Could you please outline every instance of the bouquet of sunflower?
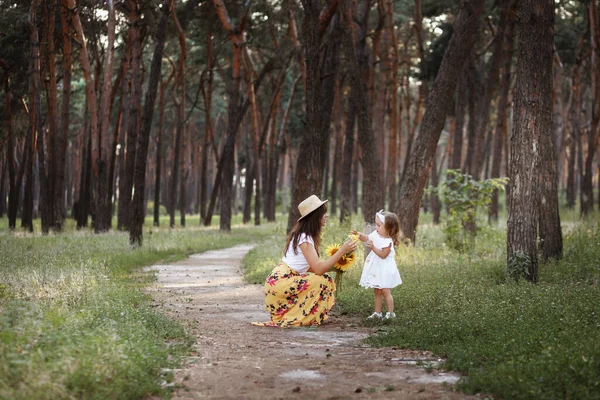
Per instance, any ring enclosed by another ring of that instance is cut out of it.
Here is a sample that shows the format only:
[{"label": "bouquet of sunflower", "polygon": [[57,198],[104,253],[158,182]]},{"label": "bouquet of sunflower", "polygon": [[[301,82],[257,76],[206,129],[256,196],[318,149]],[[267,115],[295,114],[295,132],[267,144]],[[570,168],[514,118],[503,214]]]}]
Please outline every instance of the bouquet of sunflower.
[{"label": "bouquet of sunflower", "polygon": [[[358,257],[357,251],[356,250],[345,254],[335,263],[333,267],[336,273],[335,279],[336,289],[341,292],[342,288],[342,281],[344,273],[350,269],[355,263]],[[330,257],[334,255],[340,248],[342,244],[331,244],[326,249],[326,254]],[[349,234],[347,238],[343,241],[352,240],[358,240],[358,235]]]}]

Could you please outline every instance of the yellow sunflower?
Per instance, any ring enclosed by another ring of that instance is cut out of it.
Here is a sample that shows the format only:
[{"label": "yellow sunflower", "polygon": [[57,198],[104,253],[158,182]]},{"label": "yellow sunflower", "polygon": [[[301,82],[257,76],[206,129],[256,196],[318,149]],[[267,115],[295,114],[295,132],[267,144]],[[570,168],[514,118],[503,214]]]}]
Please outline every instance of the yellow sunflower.
[{"label": "yellow sunflower", "polygon": [[334,265],[334,268],[339,270],[342,271],[346,271],[355,263],[356,259],[356,255],[354,252],[350,252],[341,257],[339,261]]},{"label": "yellow sunflower", "polygon": [[[333,268],[343,272],[348,270],[355,262],[357,258],[355,252],[349,252],[344,255],[334,264]],[[340,244],[332,244],[327,247],[325,251],[327,256],[331,257],[338,252],[341,246]]]},{"label": "yellow sunflower", "polygon": [[334,245],[330,245],[326,248],[326,252],[327,256],[331,257],[332,256],[340,249],[340,245],[338,244],[332,244]]}]

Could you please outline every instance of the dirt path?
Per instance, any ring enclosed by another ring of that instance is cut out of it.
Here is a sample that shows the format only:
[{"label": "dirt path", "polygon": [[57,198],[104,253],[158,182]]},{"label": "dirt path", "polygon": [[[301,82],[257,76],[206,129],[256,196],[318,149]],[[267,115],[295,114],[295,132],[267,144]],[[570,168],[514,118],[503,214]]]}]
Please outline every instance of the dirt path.
[{"label": "dirt path", "polygon": [[435,359],[429,353],[391,348],[371,348],[364,345],[362,340],[376,329],[361,327],[359,321],[333,313],[329,320],[318,328],[283,329],[251,326],[250,321],[268,321],[268,314],[264,311],[262,285],[250,285],[243,282],[240,261],[252,246],[242,245],[232,248],[195,255],[179,263],[152,266],[146,269],[157,271],[158,281],[152,290],[153,296],[165,312],[181,320],[189,331],[196,337],[195,352],[184,369],[175,371],[176,384],[184,386],[173,395],[175,399],[365,399],[463,399],[469,396],[451,390],[458,377],[453,374],[436,371],[428,372],[423,368],[413,365],[420,359],[435,365]]}]

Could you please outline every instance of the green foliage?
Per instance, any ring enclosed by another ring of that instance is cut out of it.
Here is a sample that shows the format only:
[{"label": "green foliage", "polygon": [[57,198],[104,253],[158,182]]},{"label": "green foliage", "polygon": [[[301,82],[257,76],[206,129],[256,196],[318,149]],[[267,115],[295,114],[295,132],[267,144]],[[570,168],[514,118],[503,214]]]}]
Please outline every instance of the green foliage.
[{"label": "green foliage", "polygon": [[460,251],[471,250],[477,227],[477,211],[490,204],[494,192],[503,190],[508,181],[508,178],[493,178],[480,181],[473,179],[470,175],[464,174],[459,171],[448,169],[446,179],[438,187],[431,190],[439,195],[446,206],[448,213],[444,221],[444,232],[446,236],[446,243],[451,247]]},{"label": "green foliage", "polygon": [[530,274],[532,263],[530,256],[526,253],[521,251],[517,251],[509,257],[507,268],[507,273],[508,277],[514,280],[518,280],[522,278],[527,278]]},{"label": "green foliage", "polygon": [[224,234],[213,228],[195,228],[164,230],[154,228],[144,232],[144,247],[131,249],[126,231],[96,235],[88,231],[74,231],[70,223],[61,235],[11,234],[0,232],[0,359],[0,399],[53,399],[62,398],[111,399],[142,398],[154,394],[166,394],[160,383],[170,381],[172,377],[161,372],[164,368],[175,368],[193,343],[180,324],[158,313],[145,289],[154,276],[139,273],[137,268],[160,261],[170,261],[182,258],[187,254],[246,243],[252,238],[258,240],[270,234],[270,227],[239,228],[230,234]]}]

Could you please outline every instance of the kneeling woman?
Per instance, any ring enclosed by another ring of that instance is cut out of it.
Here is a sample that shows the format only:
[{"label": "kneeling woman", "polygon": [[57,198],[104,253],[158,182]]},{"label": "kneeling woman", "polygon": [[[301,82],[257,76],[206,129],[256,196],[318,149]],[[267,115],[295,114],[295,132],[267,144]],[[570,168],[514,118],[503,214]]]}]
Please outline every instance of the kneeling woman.
[{"label": "kneeling woman", "polygon": [[322,201],[314,194],[298,205],[301,216],[287,237],[283,258],[266,279],[264,288],[266,308],[271,316],[271,321],[264,323],[254,323],[258,325],[283,327],[296,326],[318,325],[328,318],[327,312],[335,305],[335,285],[332,278],[327,273],[343,255],[354,250],[357,245],[355,241],[345,242],[336,253],[328,259],[320,261],[318,252],[321,230],[326,225],[327,215],[326,200]]}]

